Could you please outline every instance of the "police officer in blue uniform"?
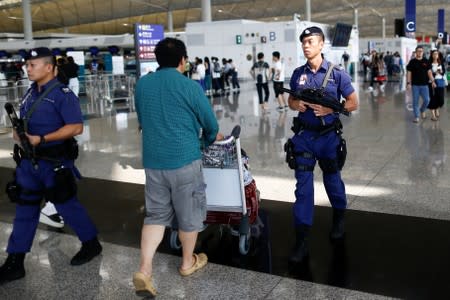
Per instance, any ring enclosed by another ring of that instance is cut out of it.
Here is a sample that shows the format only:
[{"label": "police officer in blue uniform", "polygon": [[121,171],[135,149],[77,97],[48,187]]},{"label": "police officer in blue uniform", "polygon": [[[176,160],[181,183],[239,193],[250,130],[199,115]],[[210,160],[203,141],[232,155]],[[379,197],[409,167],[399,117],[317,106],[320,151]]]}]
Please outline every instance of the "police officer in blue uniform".
[{"label": "police officer in blue uniform", "polygon": [[[346,153],[345,142],[342,138],[342,126],[339,119],[339,114],[327,107],[321,105],[308,103],[291,95],[288,100],[290,109],[300,112],[294,120],[293,128],[295,135],[288,141],[287,148],[292,148],[294,160],[294,167],[290,163],[291,168],[295,168],[296,186],[295,194],[296,200],[293,209],[296,234],[296,242],[292,253],[289,258],[290,263],[300,263],[308,256],[309,252],[307,243],[309,230],[313,222],[314,195],[313,184],[313,171],[317,161],[322,170],[324,185],[333,209],[333,226],[329,237],[334,240],[344,238],[344,213],[347,203],[344,184],[341,178],[340,169],[342,168]],[[324,34],[320,28],[314,26],[305,29],[300,36],[300,40],[307,63],[295,69],[290,79],[290,90],[301,91],[305,89],[325,89],[325,93],[340,102],[341,97],[346,98],[345,107],[349,112],[357,109],[358,103],[357,96],[351,84],[351,78],[344,70],[334,66],[324,58],[321,52],[324,46]],[[327,78],[327,71],[331,68],[330,72]]]},{"label": "police officer in blue uniform", "polygon": [[[81,133],[83,129],[81,110],[78,99],[69,88],[58,82],[55,76],[55,58],[47,47],[31,49],[26,63],[29,79],[34,82],[23,98],[20,110],[20,116],[24,123],[28,139],[33,148],[32,154],[22,148],[15,145],[14,158],[17,164],[14,180],[7,185],[7,193],[10,199],[16,203],[16,213],[7,248],[8,256],[5,263],[0,267],[0,282],[15,280],[25,276],[24,262],[25,254],[30,251],[37,228],[40,212],[40,205],[43,198],[54,203],[57,210],[66,222],[75,232],[82,243],[81,249],[71,260],[71,265],[82,265],[101,253],[102,247],[97,238],[97,230],[84,208],[77,199],[75,177],[80,175],[74,165],[74,161],[78,153],[78,147],[73,137]],[[18,134],[13,131],[14,139],[19,142]]]}]

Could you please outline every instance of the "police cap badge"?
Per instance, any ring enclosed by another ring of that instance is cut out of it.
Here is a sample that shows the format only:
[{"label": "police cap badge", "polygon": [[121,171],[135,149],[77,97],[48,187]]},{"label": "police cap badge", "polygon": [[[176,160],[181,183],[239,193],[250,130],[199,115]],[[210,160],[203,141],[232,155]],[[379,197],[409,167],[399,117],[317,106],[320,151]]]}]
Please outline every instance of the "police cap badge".
[{"label": "police cap badge", "polygon": [[303,38],[311,36],[321,36],[323,41],[324,40],[325,40],[323,31],[322,30],[322,29],[316,26],[312,26],[305,29],[301,34],[299,38],[300,42],[303,42]]}]

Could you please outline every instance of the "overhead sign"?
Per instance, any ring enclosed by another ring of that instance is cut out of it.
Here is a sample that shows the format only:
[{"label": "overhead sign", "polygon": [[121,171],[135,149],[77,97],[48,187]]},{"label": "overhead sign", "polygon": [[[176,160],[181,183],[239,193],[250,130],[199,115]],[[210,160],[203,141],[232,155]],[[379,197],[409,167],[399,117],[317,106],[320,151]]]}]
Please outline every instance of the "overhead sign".
[{"label": "overhead sign", "polygon": [[416,0],[405,0],[405,32],[411,33],[412,32],[416,32]]},{"label": "overhead sign", "polygon": [[136,51],[136,58],[141,59],[155,59],[154,49],[157,43],[164,38],[164,28],[162,25],[146,24],[142,24],[136,23],[135,26],[135,35],[134,35]]},{"label": "overhead sign", "polygon": [[444,38],[445,26],[445,10],[443,9],[439,9],[438,12],[438,19],[437,28],[438,38],[442,39]]},{"label": "overhead sign", "polygon": [[159,41],[164,38],[164,28],[162,25],[154,24],[145,24],[135,23],[135,28],[134,39],[135,43],[136,71],[139,76],[145,75],[151,69],[143,71],[143,68],[140,66],[156,65],[156,57],[154,52],[155,48]]}]

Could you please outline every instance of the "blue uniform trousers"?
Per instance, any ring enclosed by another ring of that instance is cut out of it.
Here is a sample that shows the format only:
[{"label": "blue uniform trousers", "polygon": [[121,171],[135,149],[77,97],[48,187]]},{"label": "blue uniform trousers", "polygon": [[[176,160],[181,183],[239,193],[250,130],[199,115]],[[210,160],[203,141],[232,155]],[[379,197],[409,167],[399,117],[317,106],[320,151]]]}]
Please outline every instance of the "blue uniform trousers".
[{"label": "blue uniform trousers", "polygon": [[[305,130],[296,135],[292,138],[295,152],[304,152],[312,154],[313,157],[307,158],[300,156],[295,157],[298,165],[311,166],[315,166],[317,160],[326,159],[336,159],[337,155],[337,151],[341,137],[334,131],[321,135],[313,131]],[[314,204],[314,196],[313,171],[309,171],[295,170],[295,176],[297,181],[295,193],[296,199],[294,206],[294,221],[296,226],[303,224],[311,226],[313,222]],[[328,197],[333,208],[346,209],[347,202],[344,183],[342,182],[340,171],[323,174],[323,181]]]},{"label": "blue uniform trousers", "polygon": [[[9,253],[24,253],[30,251],[36,231],[39,220],[40,210],[40,205],[18,205],[16,207],[16,213],[13,225],[13,230],[10,236],[7,251]],[[22,159],[21,163],[16,169],[16,183],[23,189],[35,191],[42,191],[46,188],[53,187],[55,178],[54,163],[42,160],[38,160],[38,168],[36,169],[32,166],[31,161],[27,159]],[[65,224],[67,224],[74,230],[81,242],[91,240],[97,236],[97,231],[95,226],[89,217],[86,211],[75,195],[64,203],[54,203],[59,214],[63,217]],[[21,193],[21,199],[25,201],[35,201],[43,197],[37,194]],[[73,161],[65,160],[64,167],[74,169]]]}]

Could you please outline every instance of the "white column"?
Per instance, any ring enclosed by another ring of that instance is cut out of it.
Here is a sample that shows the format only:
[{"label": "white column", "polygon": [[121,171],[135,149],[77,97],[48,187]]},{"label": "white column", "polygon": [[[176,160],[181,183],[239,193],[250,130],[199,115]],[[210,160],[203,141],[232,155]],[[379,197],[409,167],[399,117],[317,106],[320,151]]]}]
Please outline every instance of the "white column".
[{"label": "white column", "polygon": [[167,13],[167,22],[168,32],[173,32],[173,15],[171,10],[170,9]]},{"label": "white column", "polygon": [[357,29],[358,27],[358,9],[355,8],[354,11],[354,24]]},{"label": "white column", "polygon": [[306,5],[306,21],[311,21],[311,0],[306,0],[305,7]]},{"label": "white column", "polygon": [[205,22],[211,22],[211,0],[202,0],[202,21]]},{"label": "white column", "polygon": [[28,41],[32,40],[33,39],[32,32],[32,22],[31,13],[30,0],[24,0],[22,1],[23,19],[24,39]]},{"label": "white column", "polygon": [[386,32],[384,31],[386,31],[385,27],[386,23],[385,25],[386,22],[385,17],[382,17],[382,38],[385,39],[386,35],[385,36]]}]

